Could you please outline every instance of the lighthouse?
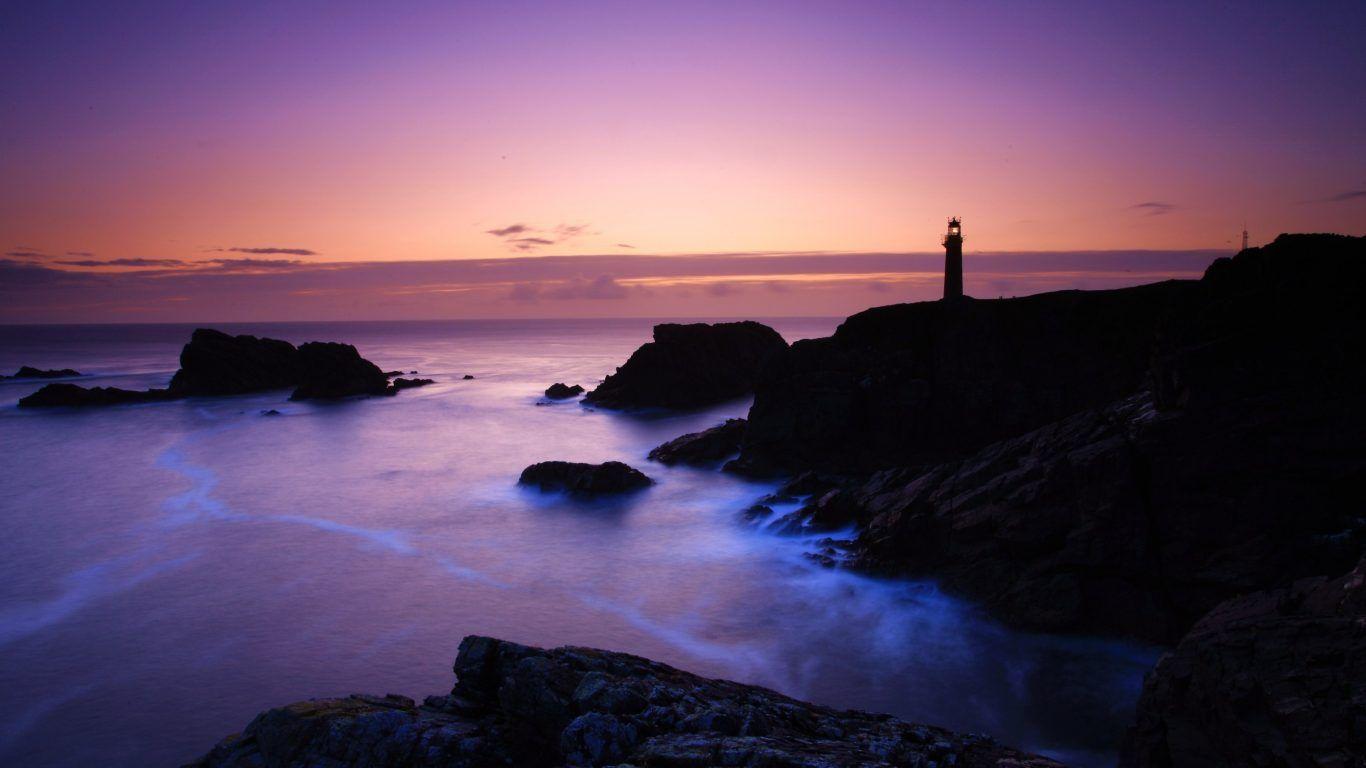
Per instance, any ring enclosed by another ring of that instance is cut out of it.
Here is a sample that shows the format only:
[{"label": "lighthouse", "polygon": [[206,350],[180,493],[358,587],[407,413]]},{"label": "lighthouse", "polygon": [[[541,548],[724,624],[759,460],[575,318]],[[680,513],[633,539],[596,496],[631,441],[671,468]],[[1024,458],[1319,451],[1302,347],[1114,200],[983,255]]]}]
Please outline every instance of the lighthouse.
[{"label": "lighthouse", "polygon": [[946,253],[944,287],[944,300],[963,297],[962,266],[962,247],[961,220],[957,217],[951,217],[948,222],[948,229],[942,240]]}]

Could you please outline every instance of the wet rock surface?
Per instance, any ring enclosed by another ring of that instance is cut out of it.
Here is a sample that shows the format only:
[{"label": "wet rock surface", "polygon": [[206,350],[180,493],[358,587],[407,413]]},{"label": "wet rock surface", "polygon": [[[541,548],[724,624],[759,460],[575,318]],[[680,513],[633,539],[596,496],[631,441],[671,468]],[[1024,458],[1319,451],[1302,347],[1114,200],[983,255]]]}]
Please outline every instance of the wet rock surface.
[{"label": "wet rock surface", "polygon": [[1057,763],[1002,746],[992,740],[856,711],[838,711],[791,699],[763,688],[696,676],[640,657],[586,648],[569,647],[545,650],[473,635],[462,641],[454,668],[458,680],[449,695],[429,697],[420,705],[403,696],[359,696],[303,702],[262,713],[240,734],[226,738],[195,765],[207,768],[290,765],[347,766],[596,766],[625,764],[643,766],[774,766],[813,768],[872,766],[960,766],[964,768],[1043,768]]},{"label": "wet rock surface", "polygon": [[1121,762],[1123,768],[1174,768],[1178,766],[1358,766],[1366,764],[1366,564],[1365,560],[1345,576],[1334,579],[1319,578],[1230,600],[1201,620],[1173,651],[1163,657],[1145,681],[1136,723],[1127,740]]},{"label": "wet rock surface", "polygon": [[700,432],[685,434],[651,450],[648,455],[649,459],[666,465],[681,464],[703,466],[717,463],[737,453],[746,427],[746,419],[727,419],[723,424]]},{"label": "wet rock surface", "polygon": [[654,482],[643,473],[621,462],[613,461],[597,464],[556,461],[548,461],[531,465],[522,472],[518,481],[519,485],[533,486],[545,491],[561,491],[583,496],[620,493],[640,489],[650,485]]},{"label": "wet rock surface", "polygon": [[788,349],[786,343],[775,330],[756,322],[709,324],[662,324],[654,327],[653,340],[637,349],[626,362],[584,397],[584,403],[618,409],[656,407],[684,409],[713,404],[740,397],[752,392],[762,369],[769,360]]},{"label": "wet rock surface", "polygon": [[574,385],[570,386],[563,383],[558,382],[553,384],[545,390],[544,395],[550,399],[566,399],[578,396],[586,390],[580,385]]}]

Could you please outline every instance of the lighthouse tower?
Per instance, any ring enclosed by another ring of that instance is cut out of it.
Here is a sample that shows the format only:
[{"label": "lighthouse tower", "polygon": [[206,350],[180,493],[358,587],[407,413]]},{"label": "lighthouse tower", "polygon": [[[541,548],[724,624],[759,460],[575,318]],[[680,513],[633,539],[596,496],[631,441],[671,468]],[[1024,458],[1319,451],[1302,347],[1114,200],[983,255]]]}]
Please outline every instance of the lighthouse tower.
[{"label": "lighthouse tower", "polygon": [[947,232],[942,241],[946,251],[944,291],[943,299],[947,300],[963,297],[962,266],[962,246],[961,221],[957,216],[949,219]]}]

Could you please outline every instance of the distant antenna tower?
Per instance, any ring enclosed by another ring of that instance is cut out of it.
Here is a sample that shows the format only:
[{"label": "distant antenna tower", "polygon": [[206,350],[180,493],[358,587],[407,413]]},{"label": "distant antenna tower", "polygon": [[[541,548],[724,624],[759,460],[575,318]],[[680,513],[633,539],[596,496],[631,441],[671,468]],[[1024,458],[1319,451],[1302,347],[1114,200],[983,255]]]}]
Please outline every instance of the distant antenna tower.
[{"label": "distant antenna tower", "polygon": [[1247,250],[1249,246],[1249,237],[1245,222],[1242,232],[1242,241],[1241,250]]}]

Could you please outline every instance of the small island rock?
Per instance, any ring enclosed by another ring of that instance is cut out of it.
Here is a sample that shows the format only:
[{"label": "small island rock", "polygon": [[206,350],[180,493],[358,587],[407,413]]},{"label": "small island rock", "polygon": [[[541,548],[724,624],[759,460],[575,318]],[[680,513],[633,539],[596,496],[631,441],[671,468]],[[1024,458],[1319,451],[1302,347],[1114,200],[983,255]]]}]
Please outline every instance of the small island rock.
[{"label": "small island rock", "polygon": [[563,491],[579,495],[619,493],[646,487],[654,483],[651,479],[639,471],[621,462],[611,461],[600,464],[593,464],[558,461],[548,461],[531,465],[522,472],[518,482],[522,485],[536,486],[544,491]]},{"label": "small island rock", "polygon": [[581,385],[577,385],[570,386],[563,383],[557,382],[546,389],[544,393],[547,398],[554,399],[566,399],[574,397],[581,394],[585,391]]}]

